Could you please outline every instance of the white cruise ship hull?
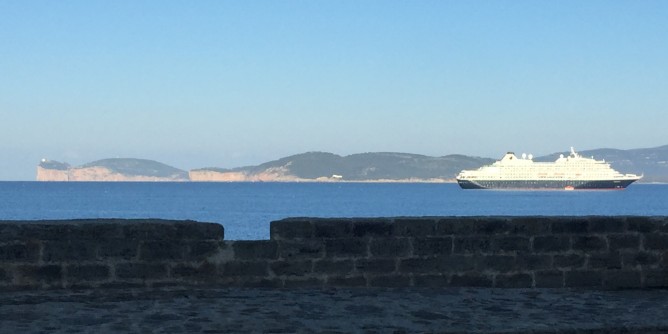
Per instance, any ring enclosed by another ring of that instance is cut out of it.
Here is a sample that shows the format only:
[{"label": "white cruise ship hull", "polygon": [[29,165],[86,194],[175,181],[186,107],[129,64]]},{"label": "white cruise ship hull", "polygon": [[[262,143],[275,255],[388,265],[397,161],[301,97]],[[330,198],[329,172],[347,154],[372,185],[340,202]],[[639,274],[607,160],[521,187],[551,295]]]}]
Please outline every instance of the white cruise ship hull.
[{"label": "white cruise ship hull", "polygon": [[462,189],[550,189],[564,189],[568,190],[579,189],[623,189],[638,179],[634,178],[633,179],[611,180],[465,180],[457,179],[458,183]]}]

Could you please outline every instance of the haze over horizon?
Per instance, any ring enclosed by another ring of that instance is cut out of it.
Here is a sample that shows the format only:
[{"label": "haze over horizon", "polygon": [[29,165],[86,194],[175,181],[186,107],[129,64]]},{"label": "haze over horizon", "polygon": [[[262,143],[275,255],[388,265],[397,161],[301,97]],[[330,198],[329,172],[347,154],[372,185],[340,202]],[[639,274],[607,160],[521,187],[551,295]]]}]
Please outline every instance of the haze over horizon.
[{"label": "haze over horizon", "polygon": [[510,150],[543,155],[575,148],[581,151],[605,147],[623,149],[655,147],[668,144],[665,128],[668,120],[668,1],[571,1],[549,2],[525,1],[338,1],[324,2],[302,1],[68,1],[0,1],[0,180],[34,180],[35,166],[43,158],[80,164],[106,158],[130,157],[156,160],[183,169],[253,165],[308,151],[323,151],[343,155],[366,152],[402,152],[438,156],[461,154],[495,158]]}]

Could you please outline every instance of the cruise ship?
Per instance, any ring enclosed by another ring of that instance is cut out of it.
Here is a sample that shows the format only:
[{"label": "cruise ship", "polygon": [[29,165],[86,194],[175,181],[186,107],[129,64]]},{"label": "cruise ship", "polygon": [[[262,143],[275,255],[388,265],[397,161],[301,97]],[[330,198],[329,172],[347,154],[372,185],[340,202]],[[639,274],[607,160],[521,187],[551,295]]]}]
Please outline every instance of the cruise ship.
[{"label": "cruise ship", "polygon": [[622,174],[611,168],[609,163],[592,158],[582,157],[571,147],[570,155],[565,157],[563,153],[555,162],[534,162],[532,155],[522,154],[521,158],[516,156],[513,152],[509,152],[500,160],[476,170],[462,170],[456,178],[461,188],[466,189],[562,189],[566,190],[583,189],[623,189],[643,177],[633,174]]}]

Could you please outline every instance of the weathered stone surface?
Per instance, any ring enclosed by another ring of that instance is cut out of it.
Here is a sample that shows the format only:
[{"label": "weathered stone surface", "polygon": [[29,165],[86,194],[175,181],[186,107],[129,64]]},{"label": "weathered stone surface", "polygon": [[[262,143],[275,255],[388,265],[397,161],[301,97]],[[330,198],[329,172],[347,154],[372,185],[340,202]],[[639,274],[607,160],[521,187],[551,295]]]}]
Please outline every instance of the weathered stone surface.
[{"label": "weathered stone surface", "polygon": [[184,264],[180,264],[171,269],[171,273],[174,278],[192,279],[196,281],[203,281],[207,282],[216,280],[218,270],[216,266],[211,263],[205,262],[198,265]]},{"label": "weathered stone surface", "polygon": [[664,268],[660,269],[655,269],[647,270],[645,274],[644,283],[644,287],[651,288],[664,288],[668,286],[668,269]]},{"label": "weathered stone surface", "polygon": [[300,261],[276,261],[271,263],[270,266],[271,271],[277,276],[304,276],[312,272],[313,265],[312,261],[308,260],[302,260]]},{"label": "weathered stone surface", "polygon": [[467,273],[465,274],[456,274],[451,277],[450,285],[456,287],[493,287],[493,279],[490,277],[482,274],[474,273]]},{"label": "weathered stone surface", "polygon": [[658,263],[660,259],[659,255],[652,253],[641,251],[643,252],[630,253],[621,255],[623,267],[626,268],[631,269],[635,268],[639,266],[649,266],[654,265]]},{"label": "weathered stone surface", "polygon": [[368,285],[371,287],[407,287],[411,286],[411,280],[409,276],[401,275],[383,275],[379,276],[373,276],[369,278]]},{"label": "weathered stone surface", "polygon": [[571,246],[571,242],[570,237],[566,236],[555,236],[549,235],[547,236],[538,236],[534,237],[533,242],[533,248],[534,252],[541,253],[547,253],[562,252],[570,250]]},{"label": "weathered stone surface", "polygon": [[491,251],[491,238],[484,236],[477,236],[473,237],[454,237],[454,252],[458,254],[467,253],[486,253]]},{"label": "weathered stone surface", "polygon": [[91,261],[97,258],[96,250],[97,246],[94,242],[87,241],[66,240],[68,241],[48,241],[43,244],[42,258],[44,262],[55,262],[78,261]]},{"label": "weathered stone surface", "polygon": [[514,256],[500,255],[489,255],[487,256],[479,256],[477,263],[477,269],[481,272],[486,270],[500,272],[508,272],[516,270],[515,258]]},{"label": "weathered stone surface", "polygon": [[282,240],[278,242],[278,254],[280,259],[315,259],[323,257],[325,253],[325,245],[323,241],[319,239],[306,239],[304,240]]},{"label": "weathered stone surface", "polygon": [[595,251],[605,251],[607,248],[607,243],[604,237],[589,235],[587,236],[577,236],[573,238],[573,244],[572,246],[573,250],[590,252]]},{"label": "weathered stone surface", "polygon": [[355,267],[354,266],[353,260],[340,260],[322,259],[314,262],[313,267],[313,272],[317,274],[323,274],[344,275],[352,273]]},{"label": "weathered stone surface", "polygon": [[491,247],[492,252],[528,252],[530,248],[530,239],[526,237],[522,236],[497,236],[492,238]]},{"label": "weathered stone surface", "polygon": [[426,275],[414,275],[413,280],[415,287],[429,287],[434,288],[441,287],[445,287],[449,286],[449,276],[441,274],[428,274]]},{"label": "weathered stone surface", "polygon": [[393,223],[389,221],[381,219],[358,219],[353,222],[353,237],[387,237],[392,236],[393,228]]},{"label": "weathered stone surface", "polygon": [[632,217],[626,217],[628,228],[627,226],[628,231],[636,232],[647,233],[653,232],[658,230],[658,225],[654,222],[648,217],[641,217],[636,216]]},{"label": "weathered stone surface", "polygon": [[394,222],[394,226],[393,235],[397,236],[408,237],[423,237],[435,235],[436,218],[424,217],[422,218],[396,218]]},{"label": "weathered stone surface", "polygon": [[268,259],[278,259],[278,243],[274,240],[258,240],[256,241],[233,241],[232,246],[236,259],[243,260]]},{"label": "weathered stone surface", "polygon": [[40,246],[37,242],[31,241],[26,242],[5,244],[6,245],[0,245],[0,261],[13,262],[34,263],[38,261],[39,257],[40,250]]},{"label": "weathered stone surface", "polygon": [[655,233],[653,234],[645,234],[643,243],[646,250],[668,250],[668,233]]},{"label": "weathered stone surface", "polygon": [[300,239],[313,237],[313,225],[309,218],[291,218],[283,220],[273,221],[270,224],[270,238],[278,240],[291,239]]},{"label": "weathered stone surface", "polygon": [[588,255],[587,262],[587,269],[622,269],[622,263],[620,254],[616,253],[606,253],[604,254],[592,254]]},{"label": "weathered stone surface", "polygon": [[375,273],[373,274],[382,273],[391,273],[396,271],[397,264],[395,259],[356,259],[354,265],[356,271],[362,273]]},{"label": "weathered stone surface", "polygon": [[126,260],[137,259],[139,252],[139,240],[125,239],[110,239],[99,242],[97,245],[98,247],[98,254],[99,258],[104,259],[121,259]]},{"label": "weathered stone surface", "polygon": [[328,277],[327,282],[328,285],[342,287],[363,287],[367,286],[367,282],[365,277],[360,275],[345,275],[343,276],[333,275]]},{"label": "weathered stone surface", "polygon": [[143,261],[159,261],[168,260],[173,261],[185,259],[185,255],[188,250],[187,246],[184,242],[178,241],[171,241],[161,240],[159,241],[145,241],[140,243],[139,258]]},{"label": "weathered stone surface", "polygon": [[268,263],[264,261],[230,261],[222,264],[222,275],[227,276],[268,276]]},{"label": "weathered stone surface", "polygon": [[546,270],[542,271],[537,271],[534,273],[535,283],[535,288],[559,288],[564,287],[564,274],[562,271],[550,270]]},{"label": "weathered stone surface", "polygon": [[565,287],[602,287],[603,275],[601,271],[565,271]]},{"label": "weathered stone surface", "polygon": [[625,250],[629,249],[638,250],[640,243],[640,236],[635,234],[611,234],[607,236],[609,245],[609,250],[612,252],[620,250]]},{"label": "weathered stone surface", "polygon": [[609,270],[603,272],[603,287],[607,289],[617,289],[640,288],[642,287],[641,280],[641,275],[639,271],[621,270]]},{"label": "weathered stone surface", "polygon": [[139,279],[143,280],[156,279],[162,279],[167,278],[168,271],[167,266],[163,264],[129,263],[122,263],[115,266],[115,273],[117,278],[124,279]]},{"label": "weathered stone surface", "polygon": [[588,232],[588,221],[586,218],[570,217],[564,217],[562,218],[553,218],[551,226],[551,231],[555,234],[562,234],[566,233],[571,234],[584,234]]},{"label": "weathered stone surface", "polygon": [[71,282],[82,281],[95,281],[106,280],[110,278],[110,270],[109,266],[105,265],[96,264],[82,265],[76,264],[66,266],[66,274],[67,280]]},{"label": "weathered stone surface", "polygon": [[374,238],[370,240],[369,245],[370,255],[380,257],[404,257],[409,255],[411,250],[409,238],[401,237],[396,238],[392,237],[390,238]]},{"label": "weathered stone surface", "polygon": [[448,255],[452,253],[453,246],[453,242],[451,237],[419,237],[412,239],[413,253],[414,256],[427,256]]},{"label": "weathered stone surface", "polygon": [[368,243],[367,239],[359,238],[348,238],[346,239],[329,239],[325,240],[325,247],[326,257],[367,257]]},{"label": "weathered stone surface", "polygon": [[589,223],[589,231],[593,233],[620,233],[626,231],[626,217],[597,216],[596,216],[594,217],[588,217]]},{"label": "weathered stone surface", "polygon": [[502,288],[531,288],[533,284],[533,280],[530,274],[524,273],[518,273],[516,274],[501,274],[495,276],[495,282],[494,286]]},{"label": "weathered stone surface", "polygon": [[352,221],[347,219],[325,219],[314,221],[314,238],[353,238]]},{"label": "weathered stone surface", "polygon": [[43,283],[47,283],[49,284],[62,282],[63,277],[62,266],[58,265],[21,265],[16,267],[15,278],[19,285],[29,285]]},{"label": "weathered stone surface", "polygon": [[585,257],[581,255],[575,254],[569,254],[567,255],[555,255],[553,258],[553,264],[555,269],[573,269],[582,268],[585,263]]},{"label": "weathered stone surface", "polygon": [[552,257],[548,255],[542,255],[520,254],[522,255],[517,255],[516,260],[517,267],[526,270],[544,270],[552,268]]}]

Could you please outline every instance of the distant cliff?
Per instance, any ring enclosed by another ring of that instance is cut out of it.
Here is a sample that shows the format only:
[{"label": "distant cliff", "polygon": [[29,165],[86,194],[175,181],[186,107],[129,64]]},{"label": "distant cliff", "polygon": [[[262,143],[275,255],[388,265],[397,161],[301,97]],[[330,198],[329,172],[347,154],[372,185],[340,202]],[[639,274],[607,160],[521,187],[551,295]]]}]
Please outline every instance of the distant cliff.
[{"label": "distant cliff", "polygon": [[156,181],[188,181],[188,176],[187,172],[155,161],[142,159],[122,159],[106,159],[93,162],[77,167],[72,167],[68,164],[55,161],[44,160],[37,166],[37,181],[124,181],[128,182],[135,181],[143,182]]}]

